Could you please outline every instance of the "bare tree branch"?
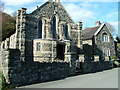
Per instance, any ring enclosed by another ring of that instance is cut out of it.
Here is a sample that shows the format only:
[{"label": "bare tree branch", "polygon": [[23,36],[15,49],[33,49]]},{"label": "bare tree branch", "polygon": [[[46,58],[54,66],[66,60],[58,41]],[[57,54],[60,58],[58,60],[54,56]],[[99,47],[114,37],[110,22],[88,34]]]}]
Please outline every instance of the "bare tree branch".
[{"label": "bare tree branch", "polygon": [[112,34],[115,30],[116,30],[114,26],[109,23],[106,23],[106,24]]},{"label": "bare tree branch", "polygon": [[17,16],[17,12],[16,11],[12,13],[12,17],[16,17]]}]

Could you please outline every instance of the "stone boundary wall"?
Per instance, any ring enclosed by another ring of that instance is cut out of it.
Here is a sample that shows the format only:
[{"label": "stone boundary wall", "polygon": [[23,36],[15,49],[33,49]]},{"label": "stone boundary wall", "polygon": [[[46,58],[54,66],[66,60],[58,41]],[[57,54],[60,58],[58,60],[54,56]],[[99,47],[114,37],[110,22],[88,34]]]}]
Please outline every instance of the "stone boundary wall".
[{"label": "stone boundary wall", "polygon": [[7,83],[10,83],[9,79],[10,81],[10,77],[8,76],[11,76],[10,70],[12,72],[16,69],[18,71],[20,71],[21,67],[20,55],[20,51],[18,50],[12,49],[6,50],[8,49],[0,51],[0,60],[1,68]]},{"label": "stone boundary wall", "polygon": [[112,60],[111,62],[110,59],[109,57],[105,57],[105,59],[104,60],[100,60],[99,56],[98,55],[94,55],[94,58],[92,59],[88,59],[90,58],[86,56],[86,58],[84,54],[82,54],[79,56],[79,60],[81,60],[81,67],[82,73],[89,73],[101,71],[107,69],[109,69],[113,67],[112,63],[113,64]]},{"label": "stone boundary wall", "polygon": [[[63,79],[69,76],[74,72],[74,68],[72,67],[75,65],[72,61],[71,64],[66,62],[48,62],[44,63],[36,62],[24,62],[20,60],[20,51],[16,49],[10,49],[8,50],[4,50],[0,52],[0,61],[2,68],[3,73],[5,77],[7,83],[9,83],[13,86],[21,86],[31,84],[43,82],[48,81],[60,79]],[[81,61],[82,73],[88,73],[100,71],[105,69],[109,69],[113,67],[110,66],[112,66],[110,61],[97,61],[95,62],[91,60],[84,60],[82,63]]]},{"label": "stone boundary wall", "polygon": [[20,61],[20,52],[19,50],[15,50],[11,49],[12,50],[5,50],[1,52],[1,55],[3,56],[0,56],[2,61],[2,67],[5,78],[7,82],[8,83],[9,83],[13,86],[19,86],[31,84],[36,83],[47,81],[49,81],[59,79],[63,79],[69,76],[69,63],[65,62],[57,62],[47,63],[31,62],[33,63],[29,62],[25,63],[25,62]]},{"label": "stone boundary wall", "polygon": [[[58,62],[60,63],[55,62],[51,63],[41,63],[38,62],[34,63],[22,63],[21,71],[19,72],[16,71],[18,70],[14,70],[14,72],[9,72],[12,73],[11,78],[12,83],[11,81],[12,84],[13,82],[13,86],[15,83],[15,86],[24,85],[36,83],[40,83],[41,82],[54,80],[58,79],[62,79],[66,78],[69,74],[69,64],[67,63],[62,63]],[[18,78],[19,76],[19,80],[18,82]]]},{"label": "stone boundary wall", "polygon": [[92,73],[100,71],[105,70],[112,68],[112,62],[108,61],[105,61],[101,62],[82,62],[81,66],[82,64],[82,73]]}]

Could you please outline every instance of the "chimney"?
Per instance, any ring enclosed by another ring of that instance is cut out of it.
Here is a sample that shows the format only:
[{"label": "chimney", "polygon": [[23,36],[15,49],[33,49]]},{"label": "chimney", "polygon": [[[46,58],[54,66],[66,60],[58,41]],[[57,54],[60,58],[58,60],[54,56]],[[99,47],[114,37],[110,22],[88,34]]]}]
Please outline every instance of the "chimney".
[{"label": "chimney", "polygon": [[100,21],[96,21],[95,24],[101,25],[101,22]]},{"label": "chimney", "polygon": [[78,22],[77,24],[78,26],[78,30],[82,30],[82,22]]},{"label": "chimney", "polygon": [[37,6],[37,10],[39,7],[40,6]]},{"label": "chimney", "polygon": [[[61,1],[59,0],[52,0],[54,2],[59,3]],[[51,1],[51,0],[50,0],[50,1]]]},{"label": "chimney", "polygon": [[27,8],[21,8],[21,9],[17,11],[21,12],[21,14],[26,14],[26,12]]}]

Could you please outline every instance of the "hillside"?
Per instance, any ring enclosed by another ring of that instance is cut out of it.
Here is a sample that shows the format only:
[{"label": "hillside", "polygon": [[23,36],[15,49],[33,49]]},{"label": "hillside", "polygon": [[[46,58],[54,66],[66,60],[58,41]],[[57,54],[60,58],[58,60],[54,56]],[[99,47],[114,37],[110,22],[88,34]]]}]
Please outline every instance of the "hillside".
[{"label": "hillside", "polygon": [[[0,18],[1,20],[0,21],[2,21],[2,29],[0,26],[0,37],[2,37],[2,41],[3,40],[10,35],[15,32],[15,25],[16,21],[15,17],[13,17],[8,14],[2,12],[2,18]],[[2,33],[2,34],[1,35],[1,33]]]}]

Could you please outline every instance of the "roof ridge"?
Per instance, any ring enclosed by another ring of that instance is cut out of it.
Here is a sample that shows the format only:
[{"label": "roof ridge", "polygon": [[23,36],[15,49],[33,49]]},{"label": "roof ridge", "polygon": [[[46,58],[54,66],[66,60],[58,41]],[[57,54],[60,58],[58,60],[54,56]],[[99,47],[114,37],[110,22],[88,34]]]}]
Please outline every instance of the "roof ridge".
[{"label": "roof ridge", "polygon": [[96,26],[87,28],[83,29],[86,30],[96,28],[101,26],[100,25]]}]

